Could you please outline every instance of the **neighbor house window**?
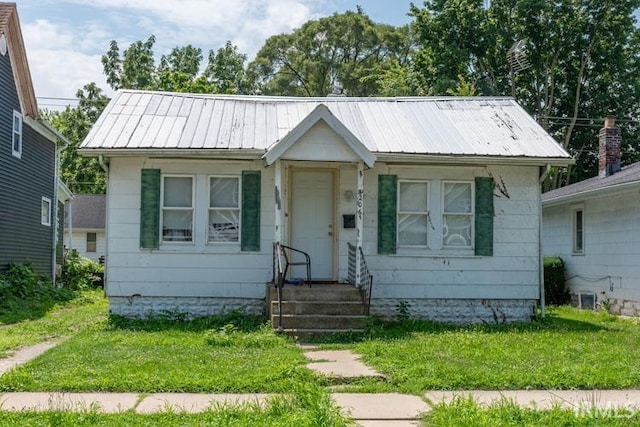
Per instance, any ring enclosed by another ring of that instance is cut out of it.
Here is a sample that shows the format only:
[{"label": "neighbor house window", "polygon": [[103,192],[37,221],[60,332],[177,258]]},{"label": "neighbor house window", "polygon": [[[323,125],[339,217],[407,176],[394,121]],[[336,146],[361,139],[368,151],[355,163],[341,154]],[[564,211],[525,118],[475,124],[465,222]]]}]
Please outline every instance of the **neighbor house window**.
[{"label": "neighbor house window", "polygon": [[443,182],[443,204],[442,227],[442,245],[445,247],[472,247],[473,204],[472,185],[468,182]]},{"label": "neighbor house window", "polygon": [[572,209],[573,215],[573,254],[580,254],[584,253],[584,215],[582,207],[576,207]]},{"label": "neighbor house window", "polygon": [[398,229],[398,246],[419,246],[426,247],[428,243],[429,213],[428,206],[428,182],[414,181],[399,181],[398,188],[399,188],[397,225]]},{"label": "neighbor house window", "polygon": [[239,242],[240,230],[240,186],[239,178],[235,177],[210,177],[209,188],[209,218],[208,243],[229,242]]},{"label": "neighbor house window", "polygon": [[97,234],[94,232],[90,232],[86,234],[86,252],[89,253],[95,253],[97,250]]},{"label": "neighbor house window", "polygon": [[14,157],[20,158],[22,153],[22,116],[19,112],[15,111],[13,113],[13,121],[12,144],[12,153]]},{"label": "neighbor house window", "polygon": [[163,176],[162,201],[162,242],[193,242],[193,218],[194,214],[193,189],[193,177],[179,176]]},{"label": "neighbor house window", "polygon": [[50,199],[46,197],[42,197],[41,204],[41,224],[47,226],[51,226],[51,199]]}]

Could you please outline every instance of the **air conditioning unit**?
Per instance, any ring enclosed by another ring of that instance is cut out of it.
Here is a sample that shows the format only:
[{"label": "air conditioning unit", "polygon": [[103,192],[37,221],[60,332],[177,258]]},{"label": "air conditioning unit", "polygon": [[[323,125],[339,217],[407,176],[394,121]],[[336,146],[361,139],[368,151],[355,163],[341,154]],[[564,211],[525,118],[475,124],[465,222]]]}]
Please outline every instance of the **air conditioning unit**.
[{"label": "air conditioning unit", "polygon": [[590,293],[581,293],[577,296],[579,296],[579,306],[582,310],[583,309],[595,310],[596,306],[597,298],[596,294]]}]

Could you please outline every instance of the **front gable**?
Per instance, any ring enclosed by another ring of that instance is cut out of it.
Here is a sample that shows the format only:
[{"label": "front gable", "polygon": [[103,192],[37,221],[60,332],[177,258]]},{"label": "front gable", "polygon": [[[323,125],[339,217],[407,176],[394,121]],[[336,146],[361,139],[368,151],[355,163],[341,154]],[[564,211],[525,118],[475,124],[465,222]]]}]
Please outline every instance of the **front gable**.
[{"label": "front gable", "polygon": [[263,157],[267,165],[272,165],[277,159],[316,161],[333,161],[348,162],[363,161],[370,169],[374,165],[376,158],[358,138],[339,120],[332,114],[325,104],[320,104],[283,138],[271,147]]}]

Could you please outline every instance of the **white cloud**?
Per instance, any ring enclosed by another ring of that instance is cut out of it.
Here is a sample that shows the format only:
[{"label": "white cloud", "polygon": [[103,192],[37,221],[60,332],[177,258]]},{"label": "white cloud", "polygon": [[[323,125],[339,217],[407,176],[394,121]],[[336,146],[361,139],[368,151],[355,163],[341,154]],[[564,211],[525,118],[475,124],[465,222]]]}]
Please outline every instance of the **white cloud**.
[{"label": "white cloud", "polygon": [[[31,71],[37,96],[74,97],[77,90],[87,83],[94,81],[107,92],[108,88],[102,72],[101,55],[108,50],[110,40],[116,39],[122,51],[135,40],[146,40],[149,35],[154,34],[157,41],[154,49],[158,57],[169,52],[172,47],[190,44],[202,48],[205,59],[209,49],[217,50],[229,39],[251,59],[269,36],[292,31],[310,19],[318,17],[321,9],[332,0],[67,0],[59,6],[68,12],[63,14],[49,13],[48,20],[37,16],[30,21],[21,21]],[[42,0],[41,6],[55,7],[46,0]],[[75,9],[82,9],[82,15],[78,16]]]},{"label": "white cloud", "polygon": [[84,38],[65,30],[46,20],[37,20],[31,23],[21,25],[35,91],[38,97],[57,97],[74,98],[77,90],[81,88],[88,83],[94,81],[101,87],[106,88],[106,82],[102,74],[101,55],[81,52],[77,47],[95,38],[96,34],[86,33]]}]

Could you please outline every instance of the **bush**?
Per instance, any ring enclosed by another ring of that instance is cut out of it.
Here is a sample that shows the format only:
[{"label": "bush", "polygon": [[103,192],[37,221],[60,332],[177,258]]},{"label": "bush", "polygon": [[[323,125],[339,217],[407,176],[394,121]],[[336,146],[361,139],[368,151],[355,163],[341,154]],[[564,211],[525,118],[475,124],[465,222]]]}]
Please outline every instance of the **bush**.
[{"label": "bush", "polygon": [[544,266],[544,280],[545,300],[548,305],[562,305],[568,303],[570,300],[570,295],[565,284],[565,266],[564,262],[560,257],[554,256],[549,256],[544,258],[543,264]]},{"label": "bush", "polygon": [[77,251],[71,251],[65,258],[62,270],[61,282],[65,288],[76,290],[82,290],[101,286],[104,270],[103,266],[98,263],[93,261],[78,254]]},{"label": "bush", "polygon": [[[6,271],[0,274],[0,316],[6,316],[11,313],[15,313],[22,311],[24,315],[28,315],[31,306],[29,301],[35,301],[37,306],[45,306],[48,304],[54,304],[59,301],[68,301],[74,297],[74,293],[70,290],[58,288],[47,278],[34,272],[30,264],[24,264],[10,263]],[[7,323],[7,319],[3,319],[0,323]]]}]

